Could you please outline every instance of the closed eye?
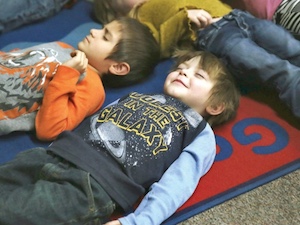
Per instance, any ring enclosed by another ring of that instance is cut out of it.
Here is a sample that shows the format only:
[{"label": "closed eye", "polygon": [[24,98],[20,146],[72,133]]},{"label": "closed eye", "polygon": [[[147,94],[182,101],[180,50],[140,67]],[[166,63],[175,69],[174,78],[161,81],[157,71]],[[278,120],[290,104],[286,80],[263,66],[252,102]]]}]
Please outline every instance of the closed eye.
[{"label": "closed eye", "polygon": [[104,27],[104,29],[103,40],[108,41],[110,41],[112,38],[112,33],[106,28],[108,27]]},{"label": "closed eye", "polygon": [[104,41],[108,41],[107,37],[104,35],[103,34],[103,39]]},{"label": "closed eye", "polygon": [[195,75],[200,78],[206,79],[205,78],[205,76],[204,75],[200,73],[196,73]]},{"label": "closed eye", "polygon": [[107,28],[104,28],[103,39],[103,40],[108,41],[107,34]]}]

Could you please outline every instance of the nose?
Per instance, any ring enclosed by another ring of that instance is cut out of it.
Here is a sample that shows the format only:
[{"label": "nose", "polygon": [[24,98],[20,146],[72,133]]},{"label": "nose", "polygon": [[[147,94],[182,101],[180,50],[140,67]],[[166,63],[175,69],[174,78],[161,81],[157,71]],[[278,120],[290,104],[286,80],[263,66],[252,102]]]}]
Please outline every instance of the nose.
[{"label": "nose", "polygon": [[180,69],[179,75],[184,76],[188,77],[187,76],[187,74],[185,70],[183,68],[181,71]]},{"label": "nose", "polygon": [[92,37],[96,37],[97,33],[97,29],[92,29],[91,28],[90,33]]}]

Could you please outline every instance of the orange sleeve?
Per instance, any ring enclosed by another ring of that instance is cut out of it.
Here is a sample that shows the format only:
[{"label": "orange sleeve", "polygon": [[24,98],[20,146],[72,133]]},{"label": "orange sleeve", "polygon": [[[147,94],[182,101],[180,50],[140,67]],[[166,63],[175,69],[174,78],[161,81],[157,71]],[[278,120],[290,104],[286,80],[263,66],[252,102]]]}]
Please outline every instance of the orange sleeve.
[{"label": "orange sleeve", "polygon": [[61,65],[54,77],[49,83],[45,91],[43,100],[39,110],[38,110],[35,123],[36,127],[36,135],[41,140],[54,140],[63,130],[72,130],[86,117],[94,113],[101,107],[104,102],[105,96],[104,88],[101,80],[98,74],[88,67],[86,77],[78,83],[78,79],[80,75],[78,71],[69,67]]}]

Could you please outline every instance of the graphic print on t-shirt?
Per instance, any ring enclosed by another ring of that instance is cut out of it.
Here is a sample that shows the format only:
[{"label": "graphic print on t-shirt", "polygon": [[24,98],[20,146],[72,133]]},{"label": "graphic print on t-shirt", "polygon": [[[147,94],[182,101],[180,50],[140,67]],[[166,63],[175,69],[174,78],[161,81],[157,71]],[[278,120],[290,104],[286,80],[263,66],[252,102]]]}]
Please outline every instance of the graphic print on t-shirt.
[{"label": "graphic print on t-shirt", "polygon": [[48,83],[55,73],[60,62],[57,59],[57,51],[51,48],[42,48],[37,50],[31,50],[24,52],[12,52],[0,54],[0,120],[8,118],[15,118],[23,114],[37,110],[41,102],[43,96],[43,92]]},{"label": "graphic print on t-shirt", "polygon": [[[145,163],[151,159],[157,159],[161,157],[161,153],[167,152],[171,149],[178,155],[183,148],[183,142],[186,132],[191,132],[192,136],[195,130],[202,120],[202,118],[199,114],[176,99],[162,95],[144,95],[136,93],[131,93],[128,97],[120,101],[116,107],[113,105],[102,110],[99,115],[95,116],[91,121],[91,129],[92,133],[89,138],[93,143],[94,147],[107,151],[121,164],[126,167],[137,166],[140,162]],[[180,151],[174,151],[174,149],[180,149]]]}]

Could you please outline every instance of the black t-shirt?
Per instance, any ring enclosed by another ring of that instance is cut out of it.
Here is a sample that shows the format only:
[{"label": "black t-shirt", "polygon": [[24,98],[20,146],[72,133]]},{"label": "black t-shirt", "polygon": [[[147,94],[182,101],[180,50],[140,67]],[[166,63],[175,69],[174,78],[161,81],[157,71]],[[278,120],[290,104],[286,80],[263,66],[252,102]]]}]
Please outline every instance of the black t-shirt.
[{"label": "black t-shirt", "polygon": [[121,99],[117,104],[106,107],[98,114],[85,121],[75,132],[63,132],[50,148],[51,151],[60,156],[73,163],[77,166],[91,173],[92,175],[115,201],[125,210],[131,209],[133,205],[147,190],[154,182],[158,181],[166,170],[178,157],[186,146],[190,144],[197,135],[202,131],[206,124],[202,117],[195,111],[180,101],[164,94],[150,95],[141,94],[134,92]]}]

